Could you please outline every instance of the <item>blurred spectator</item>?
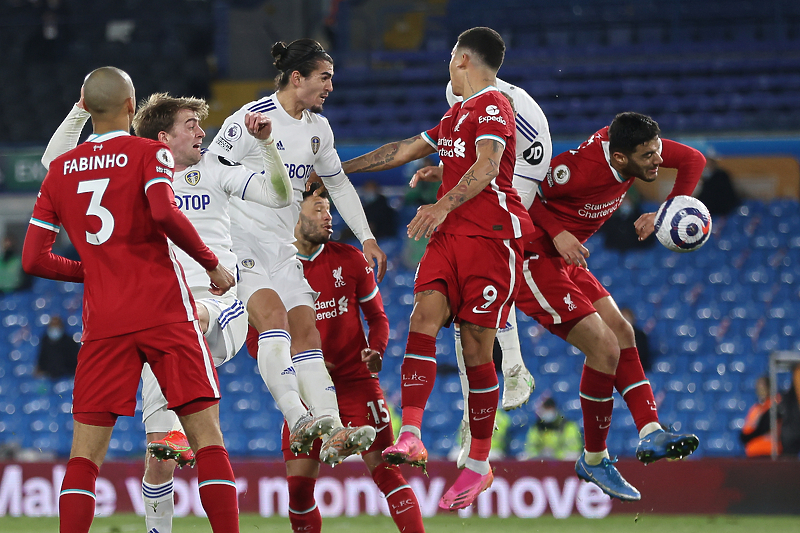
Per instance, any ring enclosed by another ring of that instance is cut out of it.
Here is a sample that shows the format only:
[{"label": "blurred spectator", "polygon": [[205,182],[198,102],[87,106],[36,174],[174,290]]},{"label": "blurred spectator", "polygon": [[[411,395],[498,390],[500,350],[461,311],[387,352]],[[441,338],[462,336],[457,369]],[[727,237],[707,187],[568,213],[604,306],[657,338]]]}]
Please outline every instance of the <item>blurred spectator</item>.
[{"label": "blurred spectator", "polygon": [[70,335],[65,332],[63,321],[59,316],[55,315],[50,320],[45,335],[42,339],[35,373],[39,377],[49,377],[55,379],[74,376],[77,365],[77,359],[80,346]]},{"label": "blurred spectator", "polygon": [[641,206],[640,194],[633,186],[627,193],[619,207],[600,229],[605,238],[605,247],[612,250],[625,251],[633,249],[642,249],[654,245],[655,239],[647,239],[640,242],[634,227],[634,223],[644,212]]},{"label": "blurred spectator", "polygon": [[718,161],[714,158],[713,154],[706,154],[707,160],[706,166],[702,174],[700,182],[698,186],[699,190],[696,194],[697,199],[704,203],[712,216],[722,216],[727,215],[737,208],[741,203],[741,199],[734,188],[730,175],[722,168],[718,165]]},{"label": "blurred spectator", "polygon": [[[748,411],[745,422],[740,434],[740,440],[745,446],[745,452],[748,457],[770,456],[772,451],[770,416],[771,399],[769,395],[770,389],[770,383],[769,376],[765,375],[758,378],[755,384],[755,390],[758,400]],[[778,443],[778,454],[782,453],[780,443]],[[780,403],[780,395],[775,399]]]},{"label": "blurred spectator", "polygon": [[634,312],[629,308],[624,308],[620,311],[623,316],[633,327],[636,347],[637,347],[642,367],[647,372],[651,371],[651,364],[652,366],[649,340],[648,335],[637,325],[637,321]]},{"label": "blurred spectator", "polygon": [[800,363],[796,363],[792,368],[792,380],[790,388],[782,397],[779,404],[779,416],[781,421],[780,440],[783,455],[789,456],[797,458],[800,454],[800,397],[797,392],[800,391]]},{"label": "blurred spectator", "polygon": [[541,458],[564,460],[576,460],[583,450],[583,440],[578,426],[575,422],[567,420],[559,410],[554,399],[548,396],[537,410],[538,421],[529,429],[526,439],[524,459]]},{"label": "blurred spectator", "polygon": [[360,194],[364,211],[373,233],[376,238],[387,237],[395,237],[397,232],[397,213],[389,204],[388,199],[381,193],[380,186],[375,180],[369,180],[362,186]]},{"label": "blurred spectator", "polygon": [[27,288],[31,285],[31,279],[23,272],[21,261],[21,256],[17,249],[17,245],[16,241],[11,235],[7,235],[3,241],[3,246],[2,255],[0,258],[0,288],[4,293],[8,293]]}]

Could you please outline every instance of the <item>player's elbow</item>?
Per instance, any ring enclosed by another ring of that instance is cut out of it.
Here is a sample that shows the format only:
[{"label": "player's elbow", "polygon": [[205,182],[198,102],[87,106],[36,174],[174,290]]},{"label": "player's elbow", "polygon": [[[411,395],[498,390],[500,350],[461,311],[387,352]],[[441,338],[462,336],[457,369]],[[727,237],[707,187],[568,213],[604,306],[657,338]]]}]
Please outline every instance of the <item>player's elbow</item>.
[{"label": "player's elbow", "polygon": [[36,275],[38,270],[39,262],[39,258],[38,254],[30,253],[23,253],[21,261],[23,270],[26,274],[31,275]]}]

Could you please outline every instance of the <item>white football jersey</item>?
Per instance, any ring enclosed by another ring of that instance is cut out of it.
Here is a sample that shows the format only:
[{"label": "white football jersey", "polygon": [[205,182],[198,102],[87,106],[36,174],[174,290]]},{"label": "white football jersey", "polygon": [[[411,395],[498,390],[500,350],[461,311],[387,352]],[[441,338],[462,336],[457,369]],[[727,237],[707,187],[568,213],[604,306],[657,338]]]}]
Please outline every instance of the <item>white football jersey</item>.
[{"label": "white football jersey", "polygon": [[[516,128],[517,132],[516,147],[516,159],[514,179],[515,188],[519,190],[530,188],[517,186],[520,179],[532,180],[538,183],[543,180],[547,172],[552,155],[552,146],[548,122],[543,111],[533,98],[523,89],[497,78],[497,88],[511,97],[516,113]],[[453,94],[451,83],[448,83],[446,91],[447,100],[450,106],[463,99]],[[531,204],[526,203],[526,208]]]},{"label": "white football jersey", "polygon": [[290,206],[279,209],[269,208],[249,202],[231,200],[231,217],[242,230],[253,233],[263,242],[294,243],[294,227],[299,217],[300,206],[309,174],[314,171],[323,178],[342,174],[341,161],[335,148],[333,134],[327,119],[308,110],[304,110],[301,119],[296,119],[288,114],[277,100],[277,95],[273,95],[246,104],[227,119],[209,147],[210,151],[225,158],[240,163],[252,171],[263,169],[262,157],[256,140],[245,130],[244,119],[247,112],[259,112],[270,117],[273,125],[273,137],[278,151],[288,171],[294,192],[294,201]]},{"label": "white football jersey", "polygon": [[[191,222],[204,242],[217,256],[222,264],[235,273],[237,260],[232,250],[229,208],[230,200],[234,198],[241,200],[248,185],[255,174],[242,166],[224,162],[216,155],[204,150],[199,163],[174,174],[173,187],[176,204]],[[173,246],[173,250],[183,268],[189,287],[205,287],[209,283],[206,271],[180,248]]]}]

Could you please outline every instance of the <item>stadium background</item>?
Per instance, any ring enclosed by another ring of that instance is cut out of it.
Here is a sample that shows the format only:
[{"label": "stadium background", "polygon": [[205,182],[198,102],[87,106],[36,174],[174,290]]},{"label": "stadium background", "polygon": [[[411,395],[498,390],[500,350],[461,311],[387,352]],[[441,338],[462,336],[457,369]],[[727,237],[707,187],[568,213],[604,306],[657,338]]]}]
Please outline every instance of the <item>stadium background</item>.
[{"label": "stadium background", "polygon": [[[210,140],[225,117],[244,103],[272,92],[269,48],[274,41],[312,36],[324,42],[336,61],[334,90],[325,105],[343,160],[365,152],[383,141],[409,137],[436,123],[445,109],[448,53],[460,30],[484,24],[499,30],[510,46],[500,76],[528,90],[547,115],[556,153],[572,148],[621,111],[633,110],[653,115],[665,135],[717,156],[747,200],[733,215],[715,219],[712,240],[696,254],[675,255],[658,246],[626,252],[611,251],[597,235],[590,242],[590,267],[622,306],[632,307],[650,336],[655,360],[650,376],[663,420],[702,437],[696,465],[699,471],[744,455],[737,436],[747,408],[755,401],[754,380],[765,372],[773,350],[799,350],[800,204],[800,3],[789,0],[660,0],[496,0],[490,5],[465,0],[286,2],[181,0],[105,2],[97,0],[0,0],[0,231],[22,238],[44,169],[38,161],[46,141],[78,96],[82,77],[95,67],[110,64],[130,72],[140,99],[155,91],[208,97],[213,112],[205,125]],[[81,286],[37,280],[31,289],[0,298],[0,444],[18,459],[64,462],[71,438],[70,381],[33,378],[38,343],[51,314],[64,315],[70,333],[79,336]],[[240,356],[218,369],[224,390],[221,418],[229,451],[241,460],[278,460],[280,416],[251,359]],[[400,217],[399,235],[379,242],[390,258],[390,270],[381,288],[392,327],[381,379],[390,397],[395,398],[412,300],[413,271],[402,266],[403,226],[415,208],[403,206],[404,185],[414,169],[406,168],[377,176]],[[534,400],[545,394],[554,396],[569,419],[581,420],[577,391],[582,355],[519,314],[520,335],[526,362],[538,381]],[[453,445],[463,403],[456,374],[438,378],[422,432],[432,455],[444,458]],[[109,460],[137,460],[144,451],[143,427],[139,419],[120,419],[112,439]],[[630,459],[638,439],[632,419],[618,397],[608,446],[613,454]],[[508,455],[522,451],[527,423],[535,420],[534,401],[511,414]],[[670,187],[668,174],[656,186],[640,189],[649,209]],[[445,331],[436,346],[441,361],[453,360],[452,333]],[[788,388],[788,374],[780,374],[779,389]],[[796,460],[781,470],[796,473]],[[563,470],[556,477],[565,481],[570,474]]]}]

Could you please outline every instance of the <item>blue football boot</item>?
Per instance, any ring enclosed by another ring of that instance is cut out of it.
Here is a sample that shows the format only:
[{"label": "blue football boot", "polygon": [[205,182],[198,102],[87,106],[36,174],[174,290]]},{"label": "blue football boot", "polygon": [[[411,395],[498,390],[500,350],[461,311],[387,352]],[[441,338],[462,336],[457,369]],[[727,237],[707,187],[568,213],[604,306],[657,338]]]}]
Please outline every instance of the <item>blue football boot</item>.
[{"label": "blue football boot", "polygon": [[603,458],[600,464],[592,466],[586,463],[584,452],[577,461],[575,467],[576,472],[579,478],[597,485],[601,490],[612,498],[616,497],[623,501],[637,501],[641,499],[641,495],[639,491],[625,480],[612,463],[617,463],[617,459],[611,460],[607,458]]},{"label": "blue football boot", "polygon": [[692,454],[697,448],[699,444],[699,440],[697,436],[693,434],[680,434],[672,433],[672,427],[669,432],[662,429],[657,430],[649,434],[640,440],[636,450],[636,456],[638,460],[645,464],[651,463],[664,458],[671,460],[678,460]]}]

